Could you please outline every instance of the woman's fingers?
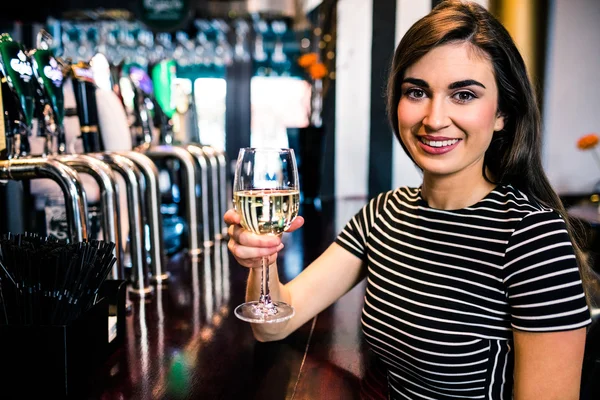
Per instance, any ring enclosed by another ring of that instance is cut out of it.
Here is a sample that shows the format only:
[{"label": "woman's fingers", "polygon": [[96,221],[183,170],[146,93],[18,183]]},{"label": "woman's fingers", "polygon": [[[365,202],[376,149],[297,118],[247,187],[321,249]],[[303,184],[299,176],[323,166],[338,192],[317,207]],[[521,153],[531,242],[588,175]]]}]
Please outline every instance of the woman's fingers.
[{"label": "woman's fingers", "polygon": [[290,226],[284,231],[288,232],[292,232],[300,228],[304,223],[304,218],[301,216],[297,216],[292,222]]},{"label": "woman's fingers", "polygon": [[242,245],[250,247],[274,247],[278,246],[281,242],[280,237],[272,235],[258,235],[251,232],[236,224],[230,231],[230,237],[237,242]]},{"label": "woman's fingers", "polygon": [[[228,248],[239,264],[248,267],[253,268],[262,266],[262,257],[269,257],[269,265],[275,262],[277,257],[277,253],[282,250],[284,246],[281,242],[281,237],[276,235],[259,235],[251,232],[243,228],[240,224],[240,217],[234,209],[230,209],[224,215],[224,221],[229,225],[228,232],[230,239],[228,243]],[[286,231],[291,232],[301,227],[304,223],[303,217],[296,217],[290,226]]]},{"label": "woman's fingers", "polygon": [[225,222],[229,225],[236,224],[240,224],[241,219],[240,218],[239,214],[233,209],[228,209],[230,210],[227,210],[223,217]]},{"label": "woman's fingers", "polygon": [[250,247],[242,245],[232,239],[229,240],[228,245],[229,250],[240,264],[249,267],[260,267],[261,263],[262,257],[269,256],[270,260],[270,264],[276,260],[277,251],[278,252],[283,249],[284,245],[280,243],[278,246],[272,247]]},{"label": "woman's fingers", "polygon": [[228,244],[229,249],[237,258],[244,259],[261,258],[259,257],[269,256],[276,253],[285,247],[282,243],[277,246],[271,247],[251,247],[242,245],[237,242],[231,239]]},{"label": "woman's fingers", "polygon": [[[224,215],[224,221],[231,227],[233,225],[240,225],[241,221],[239,214],[233,209],[229,209]],[[286,229],[286,232],[292,232],[300,228],[304,223],[304,218],[301,216],[297,216],[292,222],[289,228]],[[229,234],[231,235],[232,231],[230,229]]]}]

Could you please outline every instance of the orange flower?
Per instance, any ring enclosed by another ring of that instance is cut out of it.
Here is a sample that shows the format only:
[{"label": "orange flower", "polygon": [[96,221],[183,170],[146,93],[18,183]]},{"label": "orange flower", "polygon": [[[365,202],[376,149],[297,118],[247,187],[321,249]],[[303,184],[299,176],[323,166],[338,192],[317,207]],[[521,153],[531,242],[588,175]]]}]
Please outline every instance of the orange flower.
[{"label": "orange flower", "polygon": [[599,139],[598,135],[594,133],[590,133],[581,137],[577,142],[577,147],[581,150],[588,150],[593,148],[597,146],[600,140]]},{"label": "orange flower", "polygon": [[314,64],[318,62],[318,57],[316,53],[313,52],[304,54],[298,58],[298,64],[303,68],[307,68]]},{"label": "orange flower", "polygon": [[316,63],[312,65],[311,65],[308,70],[310,75],[314,79],[320,79],[324,78],[327,74],[328,73],[327,68],[323,63]]}]

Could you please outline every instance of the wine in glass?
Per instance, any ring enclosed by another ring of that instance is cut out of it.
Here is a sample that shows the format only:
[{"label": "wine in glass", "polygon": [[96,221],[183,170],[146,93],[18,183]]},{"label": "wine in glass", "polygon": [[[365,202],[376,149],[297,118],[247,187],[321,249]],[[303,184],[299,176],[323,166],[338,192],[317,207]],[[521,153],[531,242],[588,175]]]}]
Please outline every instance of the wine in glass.
[{"label": "wine in glass", "polygon": [[[298,175],[295,157],[292,149],[278,149],[244,148],[239,150],[234,179],[234,206],[241,219],[241,225],[246,229],[256,234],[263,235],[276,235],[281,236],[298,214],[300,197],[299,192]],[[235,310],[235,315],[245,321],[255,323],[269,323],[285,321],[294,315],[294,309],[289,305],[280,301],[273,301],[270,296],[269,285],[269,272],[268,257],[262,257],[262,273],[260,297],[258,301],[247,302],[238,306]]]}]

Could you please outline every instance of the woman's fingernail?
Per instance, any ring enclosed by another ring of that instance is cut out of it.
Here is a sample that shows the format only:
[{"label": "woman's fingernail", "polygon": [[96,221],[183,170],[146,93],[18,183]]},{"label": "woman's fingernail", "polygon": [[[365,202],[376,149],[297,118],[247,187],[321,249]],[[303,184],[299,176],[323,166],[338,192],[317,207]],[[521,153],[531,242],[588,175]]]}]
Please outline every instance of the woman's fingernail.
[{"label": "woman's fingernail", "polygon": [[282,243],[277,247],[277,251],[279,251],[284,248],[284,244]]}]

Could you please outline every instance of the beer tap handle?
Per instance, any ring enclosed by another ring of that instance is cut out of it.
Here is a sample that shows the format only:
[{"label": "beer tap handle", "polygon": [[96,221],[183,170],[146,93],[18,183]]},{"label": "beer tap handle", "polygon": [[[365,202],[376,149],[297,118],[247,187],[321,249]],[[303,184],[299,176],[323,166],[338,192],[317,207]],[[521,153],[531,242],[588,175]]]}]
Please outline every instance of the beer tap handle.
[{"label": "beer tap handle", "polygon": [[99,132],[98,113],[95,92],[96,88],[91,67],[88,63],[79,61],[77,64],[72,65],[71,70],[73,77],[72,81],[77,108],[77,113],[79,118],[81,129],[81,137],[83,141],[83,145],[85,153],[93,153],[101,151],[103,147],[101,141]]},{"label": "beer tap handle", "polygon": [[65,114],[63,89],[64,75],[61,64],[50,49],[49,34],[44,35],[38,35],[38,48],[31,51],[30,54],[33,61],[35,75],[37,82],[37,93],[39,97],[38,107],[41,107],[37,115],[40,123],[48,118],[52,120],[53,129],[50,129],[47,124],[45,134],[49,135],[50,142],[52,134],[56,137],[58,155],[66,153],[66,144],[63,125]]},{"label": "beer tap handle", "polygon": [[38,122],[37,127],[37,137],[40,137],[44,138],[44,146],[42,156],[47,156],[53,153],[52,146],[52,130],[49,125],[53,124],[53,117],[49,106],[46,102],[42,87],[36,87],[35,106],[35,116]]},{"label": "beer tap handle", "polygon": [[[8,93],[4,97],[4,82],[6,82],[10,91],[17,100],[17,107],[11,107],[8,117],[9,122],[19,121],[27,127],[24,131],[21,129],[20,124],[16,124],[16,134],[20,134],[20,141],[19,145],[18,156],[27,156],[30,152],[30,148],[28,136],[30,131],[35,107],[33,73],[33,68],[24,48],[20,43],[13,41],[11,36],[7,34],[0,34],[0,66],[5,79],[2,80],[3,88],[3,98],[5,103],[10,102]],[[7,118],[5,106],[5,118]]]},{"label": "beer tap handle", "polygon": [[2,99],[2,117],[6,148],[2,156],[3,159],[12,159],[19,156],[19,152],[17,149],[17,145],[19,142],[16,137],[19,133],[19,120],[22,115],[20,111],[18,101],[9,86],[6,78],[0,70],[0,96]]},{"label": "beer tap handle", "polygon": [[176,111],[175,103],[173,97],[173,84],[176,77],[176,64],[174,60],[163,60],[154,66],[152,70],[152,80],[154,87],[155,98],[158,106],[157,114],[161,115],[159,118],[161,129],[161,144],[173,144],[173,133],[171,120]]}]

